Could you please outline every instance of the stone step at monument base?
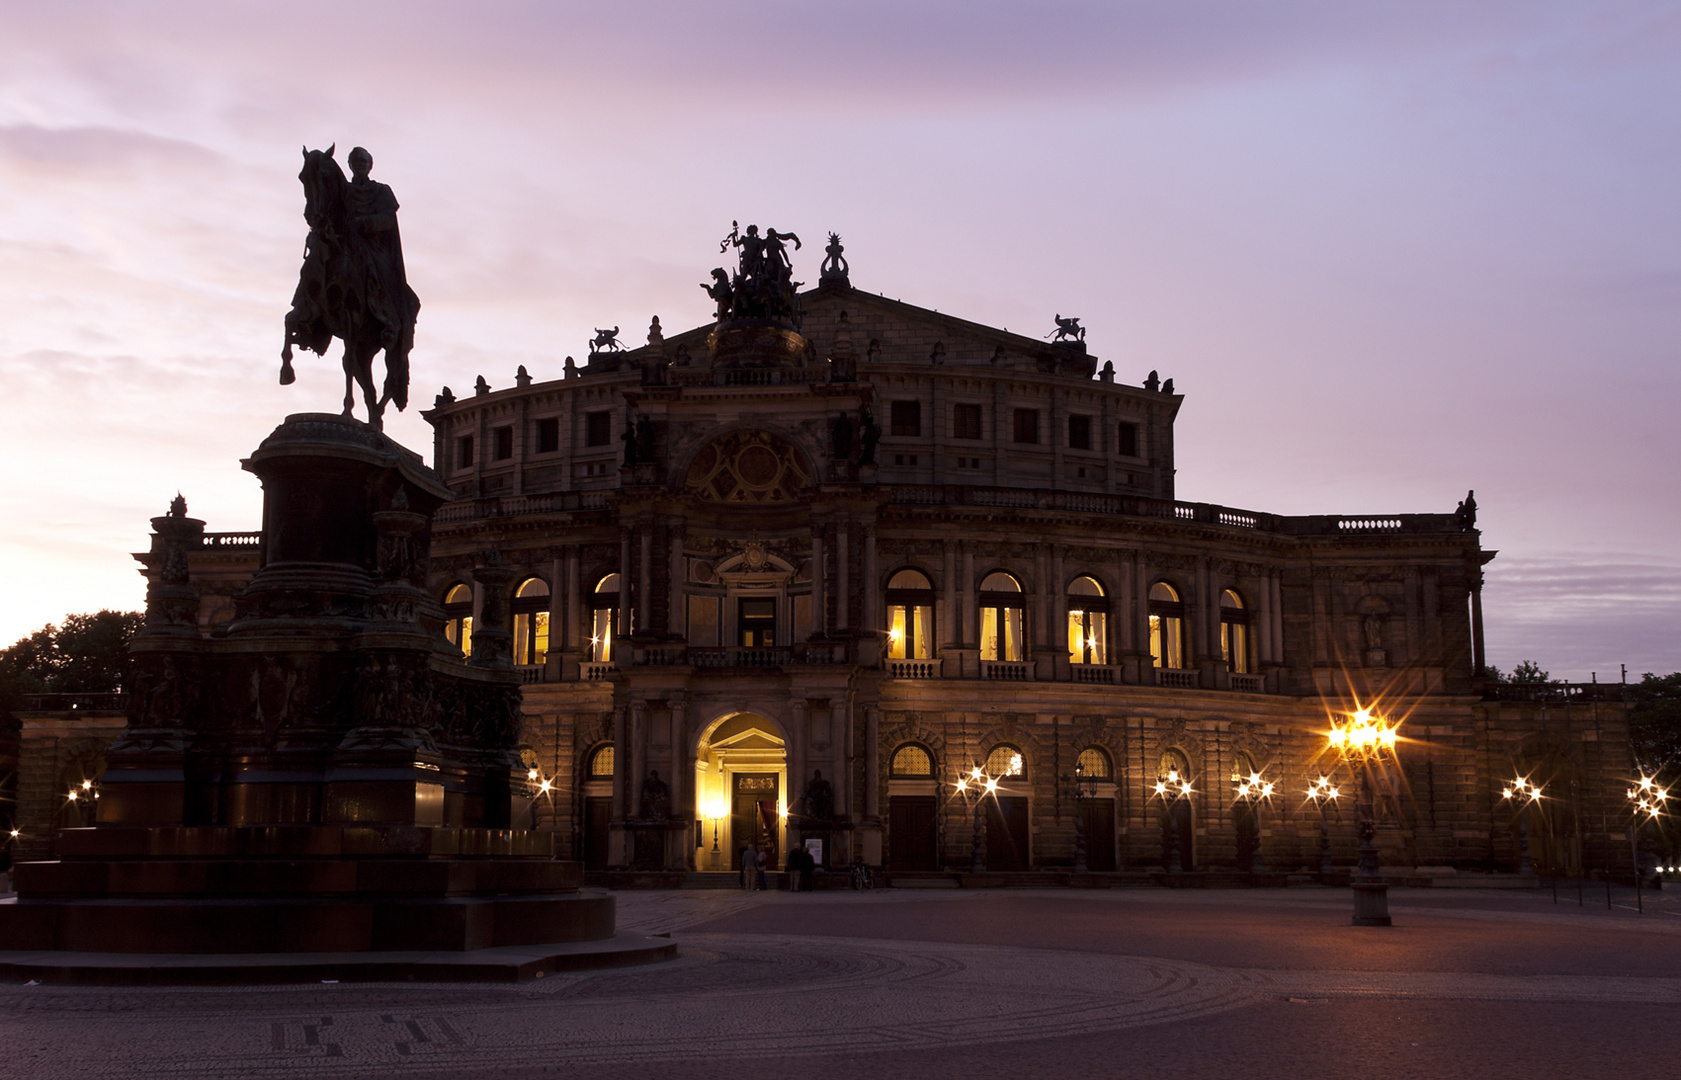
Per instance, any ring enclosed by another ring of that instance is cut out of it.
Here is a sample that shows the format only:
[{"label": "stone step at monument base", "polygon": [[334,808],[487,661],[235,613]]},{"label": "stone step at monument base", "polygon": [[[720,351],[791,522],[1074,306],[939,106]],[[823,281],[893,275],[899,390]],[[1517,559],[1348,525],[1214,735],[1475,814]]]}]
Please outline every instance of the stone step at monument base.
[{"label": "stone step at monument base", "polygon": [[554,833],[523,830],[407,825],[104,826],[68,829],[59,832],[60,860],[159,858],[239,858],[304,857],[513,858],[552,859],[555,852]]},{"label": "stone step at monument base", "polygon": [[672,959],[677,948],[669,938],[626,933],[598,940],[559,944],[496,947],[457,952],[433,951],[311,953],[148,954],[52,951],[0,951],[0,981],[69,985],[124,985],[129,986],[302,984],[328,982],[373,983],[524,982],[560,972],[639,965]]},{"label": "stone step at monument base", "polygon": [[21,896],[0,903],[0,942],[10,948],[125,953],[256,953],[425,951],[463,951],[492,947],[585,941],[610,937],[614,932],[614,900],[610,895],[588,892],[567,892],[554,895],[497,897],[346,899],[318,898],[204,899],[31,899]]},{"label": "stone step at monument base", "polygon": [[82,859],[21,863],[15,867],[18,892],[32,899],[150,899],[163,898],[446,897],[577,892],[583,875],[580,863],[529,859],[387,858]]}]

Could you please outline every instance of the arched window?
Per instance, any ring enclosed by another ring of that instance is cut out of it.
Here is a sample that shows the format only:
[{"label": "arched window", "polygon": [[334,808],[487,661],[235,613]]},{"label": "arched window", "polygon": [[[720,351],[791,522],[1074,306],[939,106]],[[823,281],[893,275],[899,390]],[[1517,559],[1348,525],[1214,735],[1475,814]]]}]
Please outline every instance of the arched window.
[{"label": "arched window", "polygon": [[591,597],[592,621],[591,641],[593,662],[607,663],[612,661],[614,638],[619,634],[618,617],[621,584],[619,574],[611,573],[600,579]]},{"label": "arched window", "polygon": [[1097,747],[1089,747],[1081,751],[1077,759],[1077,771],[1080,778],[1106,780],[1112,778],[1113,772],[1108,753]]},{"label": "arched window", "polygon": [[1250,614],[1242,598],[1235,590],[1227,589],[1221,593],[1220,626],[1220,640],[1222,656],[1232,673],[1247,673],[1251,672],[1250,653]]},{"label": "arched window", "polygon": [[889,657],[896,659],[929,659],[932,655],[931,643],[933,638],[932,618],[934,595],[931,583],[925,575],[915,569],[903,569],[892,575],[887,586],[886,600],[888,612]]},{"label": "arched window", "polygon": [[1180,669],[1186,666],[1184,642],[1184,606],[1177,591],[1166,582],[1159,581],[1151,586],[1149,593],[1149,613],[1150,645],[1154,666],[1158,668]]},{"label": "arched window", "polygon": [[445,619],[445,635],[448,641],[460,649],[464,656],[470,656],[474,605],[472,591],[466,584],[456,584],[446,592],[443,604]]},{"label": "arched window", "polygon": [[1160,760],[1158,779],[1177,788],[1183,782],[1189,782],[1189,771],[1188,762],[1183,753],[1176,749],[1170,748],[1164,751]]},{"label": "arched window", "polygon": [[933,764],[932,757],[927,749],[917,744],[904,744],[894,751],[891,761],[891,775],[896,778],[926,778],[933,776]]},{"label": "arched window", "polygon": [[534,577],[523,582],[516,591],[511,607],[513,614],[514,662],[518,665],[539,665],[545,663],[549,642],[549,588],[543,580]]},{"label": "arched window", "polygon": [[1068,612],[1068,644],[1071,664],[1107,664],[1106,638],[1108,602],[1100,584],[1088,575],[1076,578],[1069,586],[1067,598]]},{"label": "arched window", "polygon": [[1234,785],[1241,783],[1259,775],[1255,767],[1253,759],[1248,753],[1240,751],[1233,754],[1232,774],[1231,779]]},{"label": "arched window", "polygon": [[985,770],[992,778],[1001,779],[1007,777],[1019,777],[1024,775],[1024,760],[1019,748],[1008,744],[1000,744],[992,749],[987,756]]},{"label": "arched window", "polygon": [[1019,582],[1008,573],[994,572],[981,582],[979,599],[981,615],[981,658],[990,661],[1020,662],[1026,652],[1023,634],[1024,600]]},{"label": "arched window", "polygon": [[592,754],[589,760],[588,775],[591,779],[611,778],[614,773],[615,763],[614,746],[609,744],[600,747]]}]

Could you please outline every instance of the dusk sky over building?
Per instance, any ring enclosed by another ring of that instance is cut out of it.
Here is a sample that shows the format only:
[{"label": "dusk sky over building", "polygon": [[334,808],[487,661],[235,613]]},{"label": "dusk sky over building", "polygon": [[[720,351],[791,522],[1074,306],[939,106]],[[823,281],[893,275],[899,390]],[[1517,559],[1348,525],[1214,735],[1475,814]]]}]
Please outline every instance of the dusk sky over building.
[{"label": "dusk sky over building", "polygon": [[1475,487],[1485,548],[1498,549],[1485,592],[1489,661],[1505,669],[1528,657],[1569,678],[1681,669],[1681,433],[1681,2],[1407,2],[783,3],[732,4],[0,4],[0,383],[7,393],[0,484],[1,642],[74,611],[141,607],[144,587],[131,557],[178,489],[211,530],[257,529],[262,495],[238,463],[287,413],[340,409],[340,352],[299,358],[297,385],[277,386],[278,352],[304,240],[299,146],[366,146],[399,199],[408,278],[421,299],[411,406],[386,431],[430,457],[431,432],[418,413],[441,387],[509,386],[519,364],[550,380],[600,326],[638,343],[655,314],[670,333],[709,321],[712,305],[701,289],[732,219],[798,232],[797,274],[814,282],[825,232],[842,234],[855,287],[1035,336],[1051,332],[1053,313],[1081,317],[1091,351],[1135,385],[1155,368],[1187,396],[1177,424],[1178,498],[1280,513],[1448,512]]}]

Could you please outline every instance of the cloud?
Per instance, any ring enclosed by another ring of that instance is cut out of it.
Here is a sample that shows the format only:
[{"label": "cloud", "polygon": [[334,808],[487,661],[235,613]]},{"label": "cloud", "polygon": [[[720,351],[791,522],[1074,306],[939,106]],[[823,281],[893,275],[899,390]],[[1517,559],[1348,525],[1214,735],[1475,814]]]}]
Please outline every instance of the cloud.
[{"label": "cloud", "polygon": [[1586,679],[1591,671],[1612,679],[1624,663],[1632,672],[1681,670],[1681,560],[1601,553],[1537,553],[1498,557],[1485,572],[1485,626],[1490,664],[1509,669],[1525,658],[1534,660],[1557,677]]}]

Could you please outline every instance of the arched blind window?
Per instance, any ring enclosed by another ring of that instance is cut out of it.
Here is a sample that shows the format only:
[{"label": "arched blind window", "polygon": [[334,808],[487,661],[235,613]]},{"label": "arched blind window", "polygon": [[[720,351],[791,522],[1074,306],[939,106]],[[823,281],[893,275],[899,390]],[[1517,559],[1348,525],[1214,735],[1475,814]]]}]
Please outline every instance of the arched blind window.
[{"label": "arched blind window", "polygon": [[1094,747],[1088,747],[1079,754],[1077,761],[1078,774],[1084,778],[1109,779],[1112,775],[1112,769],[1108,755],[1101,749]]},{"label": "arched blind window", "polygon": [[988,755],[985,768],[987,773],[994,778],[1017,777],[1024,775],[1024,760],[1019,748],[1006,744],[1002,744],[992,749]]},{"label": "arched blind window", "polygon": [[615,754],[613,745],[606,745],[597,749],[590,758],[588,774],[592,778],[610,778],[614,775],[615,761]]}]

